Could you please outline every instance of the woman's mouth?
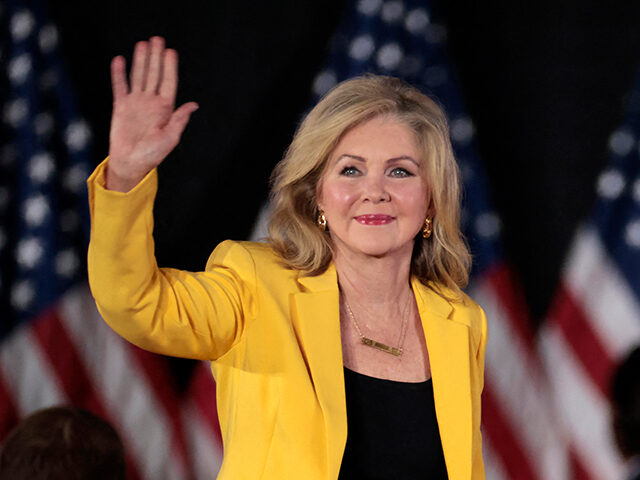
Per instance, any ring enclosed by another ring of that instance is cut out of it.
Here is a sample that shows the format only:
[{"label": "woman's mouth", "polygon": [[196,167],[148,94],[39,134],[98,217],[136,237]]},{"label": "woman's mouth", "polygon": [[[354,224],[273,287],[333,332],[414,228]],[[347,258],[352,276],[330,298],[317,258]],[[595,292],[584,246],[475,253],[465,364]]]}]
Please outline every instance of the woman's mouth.
[{"label": "woman's mouth", "polygon": [[390,223],[396,218],[388,215],[374,214],[367,215],[361,215],[354,218],[359,223],[365,225],[384,225]]}]

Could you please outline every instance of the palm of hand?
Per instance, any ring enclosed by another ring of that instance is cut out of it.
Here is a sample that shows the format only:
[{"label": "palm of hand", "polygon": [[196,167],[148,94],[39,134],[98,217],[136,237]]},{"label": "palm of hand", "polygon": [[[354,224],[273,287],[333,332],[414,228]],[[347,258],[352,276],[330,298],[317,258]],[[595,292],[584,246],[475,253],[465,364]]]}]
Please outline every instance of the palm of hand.
[{"label": "palm of hand", "polygon": [[198,106],[193,102],[189,102],[174,111],[174,105],[177,86],[177,52],[164,48],[164,41],[158,37],[152,37],[149,42],[139,42],[135,48],[129,86],[125,77],[125,63],[122,57],[115,57],[111,65],[114,102],[110,136],[109,162],[107,172],[107,188],[122,191],[127,191],[138,183],[149,171],[158,166],[177,144],[191,114]]}]

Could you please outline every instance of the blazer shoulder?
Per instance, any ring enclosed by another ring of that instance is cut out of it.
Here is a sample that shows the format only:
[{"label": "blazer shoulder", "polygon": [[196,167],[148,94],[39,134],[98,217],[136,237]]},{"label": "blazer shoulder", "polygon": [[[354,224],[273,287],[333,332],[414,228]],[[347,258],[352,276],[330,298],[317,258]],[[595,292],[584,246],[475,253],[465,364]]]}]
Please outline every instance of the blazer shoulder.
[{"label": "blazer shoulder", "polygon": [[296,275],[295,271],[285,266],[281,258],[268,243],[260,242],[225,240],[216,247],[211,254],[207,263],[206,269],[210,270],[216,267],[223,267],[230,268],[241,274],[252,274],[259,277],[264,274],[279,276],[281,275],[292,276]]}]

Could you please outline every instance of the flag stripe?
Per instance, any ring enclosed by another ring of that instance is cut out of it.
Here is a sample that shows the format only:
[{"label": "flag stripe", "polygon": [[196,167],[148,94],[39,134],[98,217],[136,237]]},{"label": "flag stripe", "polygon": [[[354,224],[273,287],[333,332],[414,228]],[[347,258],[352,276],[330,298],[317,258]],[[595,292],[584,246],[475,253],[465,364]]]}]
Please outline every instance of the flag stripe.
[{"label": "flag stripe", "polygon": [[195,477],[199,479],[204,479],[215,478],[221,467],[223,456],[223,450],[219,437],[213,430],[210,422],[195,401],[198,397],[189,396],[184,408],[184,419],[187,435],[187,439],[189,450],[191,456]]},{"label": "flag stripe", "polygon": [[103,417],[108,417],[103,405],[97,396],[91,380],[82,360],[77,353],[73,343],[62,326],[55,310],[49,309],[33,322],[33,332],[55,373],[71,404],[87,409]]},{"label": "flag stripe", "polygon": [[555,313],[554,320],[562,332],[565,341],[572,349],[575,356],[581,363],[585,374],[589,375],[594,384],[605,398],[609,396],[609,379],[614,367],[614,363],[608,352],[602,345],[597,335],[591,327],[591,323],[587,319],[579,305],[561,283],[552,309]]},{"label": "flag stripe", "polygon": [[[494,282],[476,282],[471,289],[471,295],[484,307],[489,323],[489,342],[487,347],[486,360],[485,389],[490,386],[495,405],[502,417],[500,421],[506,424],[521,444],[523,453],[527,458],[537,478],[548,480],[562,480],[566,471],[566,461],[560,439],[555,432],[551,405],[544,400],[547,394],[546,380],[541,365],[513,326],[512,318],[504,307],[502,294],[509,289],[502,284],[500,292],[493,288]],[[506,440],[501,437],[491,439],[502,456],[510,456],[511,445],[505,445]],[[492,415],[483,412],[483,422],[488,428],[494,420]]]},{"label": "flag stripe", "polygon": [[37,341],[33,336],[31,330],[25,325],[17,330],[12,337],[6,340],[0,350],[0,367],[10,395],[14,400],[20,417],[47,406],[66,403],[67,399],[54,374],[40,349]]},{"label": "flag stripe", "polygon": [[3,399],[0,402],[0,442],[1,444],[6,436],[17,422],[19,418],[17,410],[12,397],[1,372],[0,373],[0,399]]},{"label": "flag stripe", "polygon": [[170,430],[165,414],[155,398],[145,375],[141,372],[129,345],[108,328],[99,315],[87,289],[83,286],[75,289],[62,299],[60,317],[78,349],[95,383],[96,389],[113,416],[113,420],[136,461],[142,478],[153,478],[162,470],[168,477],[181,470],[180,466],[172,466],[176,463],[175,454],[171,449]]},{"label": "flag stripe", "polygon": [[623,473],[619,456],[612,448],[609,408],[607,400],[599,389],[585,372],[579,358],[575,357],[573,348],[566,343],[564,334],[560,331],[560,327],[551,319],[541,333],[540,347],[550,379],[559,426],[562,426],[570,446],[574,451],[586,471],[590,472],[593,477],[603,480],[616,480],[622,477]]},{"label": "flag stripe", "polygon": [[569,459],[571,467],[571,477],[577,480],[594,480],[590,473],[572,447],[569,451]]},{"label": "flag stripe", "polygon": [[137,361],[146,377],[153,392],[151,392],[162,406],[171,429],[170,438],[172,445],[171,451],[181,465],[181,469],[187,469],[187,464],[186,460],[188,457],[183,431],[182,419],[180,409],[180,400],[177,395],[172,379],[168,375],[168,366],[165,360],[158,356],[145,351],[131,344],[130,348],[133,355]]},{"label": "flag stripe", "polygon": [[508,422],[504,417],[500,404],[493,394],[490,384],[486,382],[482,398],[482,407],[484,419],[483,425],[485,430],[491,439],[492,443],[499,442],[500,446],[499,454],[505,469],[511,478],[517,478],[523,480],[535,480],[538,478],[535,474],[529,459],[525,453],[526,450],[521,443],[519,438],[513,431]]},{"label": "flag stripe", "polygon": [[584,311],[594,332],[613,359],[619,358],[640,341],[640,304],[629,285],[604,247],[594,227],[582,227],[577,234],[578,240],[571,249],[563,279],[567,289]]},{"label": "flag stripe", "polygon": [[216,388],[208,362],[200,362],[195,369],[188,396],[195,401],[199,413],[206,422],[207,427],[211,430],[212,435],[216,438],[221,446],[221,435],[217,413],[217,405]]},{"label": "flag stripe", "polygon": [[501,460],[497,455],[497,449],[492,443],[492,437],[483,432],[483,456],[485,468],[485,478],[491,480],[509,480],[509,477],[505,471]]},{"label": "flag stripe", "polygon": [[535,334],[532,328],[532,323],[531,319],[527,313],[526,301],[520,289],[514,288],[516,280],[512,271],[504,262],[497,262],[487,269],[484,275],[491,285],[493,289],[497,293],[500,300],[500,306],[505,312],[512,330],[512,334],[517,335],[520,341],[522,346],[526,347],[526,355],[533,360],[538,356],[535,350]]}]

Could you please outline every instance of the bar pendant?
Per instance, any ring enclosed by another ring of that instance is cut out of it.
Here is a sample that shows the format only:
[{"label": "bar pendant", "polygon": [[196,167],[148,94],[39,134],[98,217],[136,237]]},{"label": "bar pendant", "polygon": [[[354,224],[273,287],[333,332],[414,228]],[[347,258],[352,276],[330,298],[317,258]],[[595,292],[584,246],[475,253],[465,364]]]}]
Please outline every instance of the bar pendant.
[{"label": "bar pendant", "polygon": [[368,346],[396,356],[402,356],[402,350],[398,348],[389,346],[385,344],[368,338],[363,336],[361,340],[363,344]]}]

